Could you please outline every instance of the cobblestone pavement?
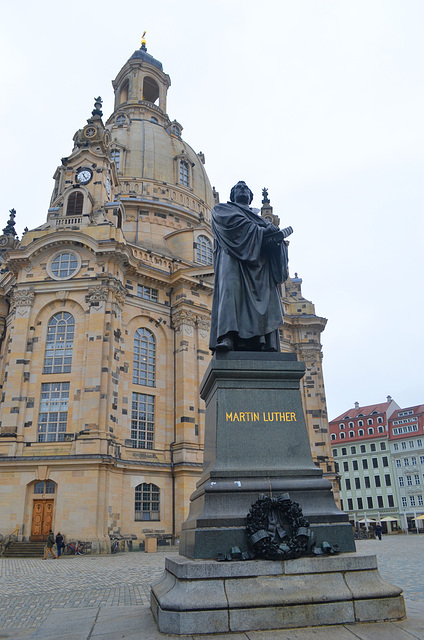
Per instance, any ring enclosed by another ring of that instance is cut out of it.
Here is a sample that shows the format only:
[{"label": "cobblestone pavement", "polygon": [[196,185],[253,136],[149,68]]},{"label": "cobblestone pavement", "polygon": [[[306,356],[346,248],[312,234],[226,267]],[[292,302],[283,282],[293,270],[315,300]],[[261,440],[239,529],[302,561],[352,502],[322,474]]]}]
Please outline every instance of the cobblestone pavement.
[{"label": "cobblestone pavement", "polygon": [[[64,557],[59,560],[0,558],[0,638],[28,638],[42,624],[53,609],[63,608],[67,610],[75,608],[77,617],[90,608],[106,615],[109,607],[148,607],[150,599],[150,586],[163,572],[165,553],[147,554],[140,552],[103,556],[90,556]],[[357,541],[357,551],[362,554],[377,554],[381,576],[390,582],[403,588],[408,612],[424,618],[424,535],[394,535],[383,537],[382,541],[374,540]]]}]

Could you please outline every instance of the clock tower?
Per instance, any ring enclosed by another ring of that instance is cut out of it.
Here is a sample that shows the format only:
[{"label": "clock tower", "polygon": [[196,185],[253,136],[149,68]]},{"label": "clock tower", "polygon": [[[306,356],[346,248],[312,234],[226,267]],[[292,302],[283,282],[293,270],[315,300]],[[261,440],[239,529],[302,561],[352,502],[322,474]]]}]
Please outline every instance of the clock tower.
[{"label": "clock tower", "polygon": [[114,203],[114,194],[119,183],[115,164],[110,158],[110,134],[106,129],[102,120],[102,99],[97,97],[91,117],[87,120],[87,124],[74,135],[74,147],[70,156],[62,159],[62,164],[57,169],[54,175],[55,184],[47,221],[54,225],[63,224],[72,224],[71,220],[75,218],[78,224],[103,223],[119,226],[122,224],[123,210],[119,203]]}]

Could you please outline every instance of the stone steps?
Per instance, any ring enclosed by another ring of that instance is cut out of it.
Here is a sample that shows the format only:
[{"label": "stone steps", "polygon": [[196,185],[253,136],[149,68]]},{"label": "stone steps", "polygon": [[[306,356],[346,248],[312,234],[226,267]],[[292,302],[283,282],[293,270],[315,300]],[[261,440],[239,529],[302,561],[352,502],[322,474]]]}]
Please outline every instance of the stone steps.
[{"label": "stone steps", "polygon": [[9,558],[14,557],[43,557],[45,548],[45,542],[14,542],[4,551],[3,557]]}]

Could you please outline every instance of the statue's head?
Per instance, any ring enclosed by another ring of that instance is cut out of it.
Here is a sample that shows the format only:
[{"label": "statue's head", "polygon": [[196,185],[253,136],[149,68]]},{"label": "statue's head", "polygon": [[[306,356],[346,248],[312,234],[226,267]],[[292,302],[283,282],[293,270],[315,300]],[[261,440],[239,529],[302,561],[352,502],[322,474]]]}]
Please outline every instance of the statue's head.
[{"label": "statue's head", "polygon": [[248,204],[252,203],[253,197],[253,193],[244,181],[240,181],[231,189],[230,196],[230,202],[240,202]]}]

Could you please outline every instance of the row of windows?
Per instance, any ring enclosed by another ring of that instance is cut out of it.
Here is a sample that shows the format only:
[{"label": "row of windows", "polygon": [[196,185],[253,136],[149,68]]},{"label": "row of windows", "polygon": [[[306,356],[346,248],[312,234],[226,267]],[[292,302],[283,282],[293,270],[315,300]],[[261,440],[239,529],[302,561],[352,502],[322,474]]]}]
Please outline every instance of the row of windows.
[{"label": "row of windows", "polygon": [[[357,426],[359,427],[363,427],[364,425],[364,421],[362,420],[358,420]],[[373,425],[374,423],[373,419],[368,417],[367,422],[368,425]],[[348,424],[348,428],[353,429],[355,426],[354,422],[349,422]],[[377,420],[377,424],[382,424],[383,422],[383,418],[378,416]],[[345,424],[340,422],[339,427],[340,431],[341,430],[345,429]]]},{"label": "row of windows", "polygon": [[[423,495],[419,495],[415,496],[409,496],[410,504],[409,506],[413,507],[418,506],[423,506],[424,504],[423,499]],[[404,496],[402,496],[401,501],[402,501],[402,505],[403,507],[407,507],[408,506],[407,502],[407,498]],[[416,499],[417,497],[417,501],[416,503]]]},{"label": "row of windows", "polygon": [[[69,312],[61,312],[54,315],[48,323],[43,373],[50,374],[68,373],[71,371],[75,322],[74,318]],[[155,337],[148,329],[140,328],[135,333],[133,351],[133,383],[153,387],[155,386],[155,368],[156,352]]]},{"label": "row of windows", "polygon": [[[49,442],[64,441],[67,427],[70,382],[61,382],[59,383],[43,383],[41,387],[41,393],[40,408],[38,420],[38,442]],[[133,392],[132,397],[131,428],[131,439],[133,448],[153,449],[154,441],[155,406],[155,396]]]},{"label": "row of windows", "polygon": [[[359,446],[360,453],[366,453],[367,449],[366,445],[362,444]],[[357,453],[357,446],[350,446],[350,453],[354,455]],[[370,443],[370,451],[375,453],[376,449],[376,443]],[[380,442],[380,450],[382,451],[386,450],[386,442]],[[344,446],[341,450],[341,456],[347,455],[347,450]],[[337,449],[332,449],[332,453],[334,457],[337,457],[338,453]]]},{"label": "row of windows", "polygon": [[[409,448],[411,449],[415,448],[415,444],[414,440],[410,440],[409,443]],[[403,442],[402,440],[401,445],[402,450],[406,450],[407,448],[407,444],[404,440]],[[399,443],[394,443],[393,446],[394,451],[398,451],[399,449]],[[422,439],[417,439],[416,443],[418,447],[422,447]]]},{"label": "row of windows", "polygon": [[[409,465],[413,466],[417,464],[417,457],[413,456],[410,458],[404,458],[403,460],[404,466],[409,466]],[[396,459],[396,467],[399,467],[398,468],[402,466],[402,463],[400,459]],[[420,455],[419,458],[421,464],[424,464],[424,455]]]},{"label": "row of windows", "polygon": [[[394,507],[394,500],[392,495],[387,495],[387,505],[384,504],[384,500],[383,496],[377,496],[377,508]],[[366,505],[368,509],[374,509],[374,502],[372,497],[368,496],[366,499]],[[364,510],[364,501],[362,497],[357,497],[357,510]],[[347,506],[349,511],[353,511],[354,508],[353,499],[348,497],[347,502]],[[344,511],[344,504],[342,499],[341,501],[341,507]]]},{"label": "row of windows", "polygon": [[[379,475],[375,475],[374,478],[374,483],[375,487],[380,488],[381,486],[381,479]],[[371,488],[371,481],[369,475],[364,478],[364,488]],[[355,489],[361,489],[361,479],[357,476],[354,480]],[[391,486],[391,479],[390,474],[385,474],[384,478],[385,480],[385,486]],[[349,478],[345,478],[345,487],[348,491],[352,489],[351,481]]]},{"label": "row of windows", "polygon": [[[382,464],[384,468],[389,466],[388,458],[384,455],[382,458]],[[372,464],[372,468],[376,469],[379,467],[377,458],[372,458],[371,460]],[[352,467],[353,471],[358,471],[358,460],[352,460]],[[364,470],[368,469],[368,459],[363,458],[362,461],[362,467]],[[348,473],[349,470],[349,465],[348,461],[343,461],[343,470]],[[336,471],[339,472],[339,466],[336,462]]]},{"label": "row of windows", "polygon": [[417,432],[418,430],[418,426],[419,425],[415,424],[414,425],[410,425],[402,427],[399,427],[393,428],[393,435],[398,435],[404,433],[413,432]]},{"label": "row of windows", "polygon": [[[414,474],[414,481],[413,483],[412,475],[407,475],[406,478],[406,486],[420,485],[421,483],[419,474]],[[403,476],[399,476],[398,480],[399,482],[399,486],[404,488],[405,484],[404,478]]]},{"label": "row of windows", "polygon": [[[349,438],[360,437],[364,436],[366,434],[365,433],[363,429],[358,429],[357,435],[354,431],[349,431],[348,436]],[[372,435],[375,431],[374,427],[369,427],[367,430],[368,435]],[[377,433],[384,433],[384,427],[380,426],[377,429]],[[342,433],[339,433],[339,438],[341,439],[345,439],[346,435],[344,432],[340,432]],[[336,440],[338,436],[334,433],[330,435],[332,440]]]}]

